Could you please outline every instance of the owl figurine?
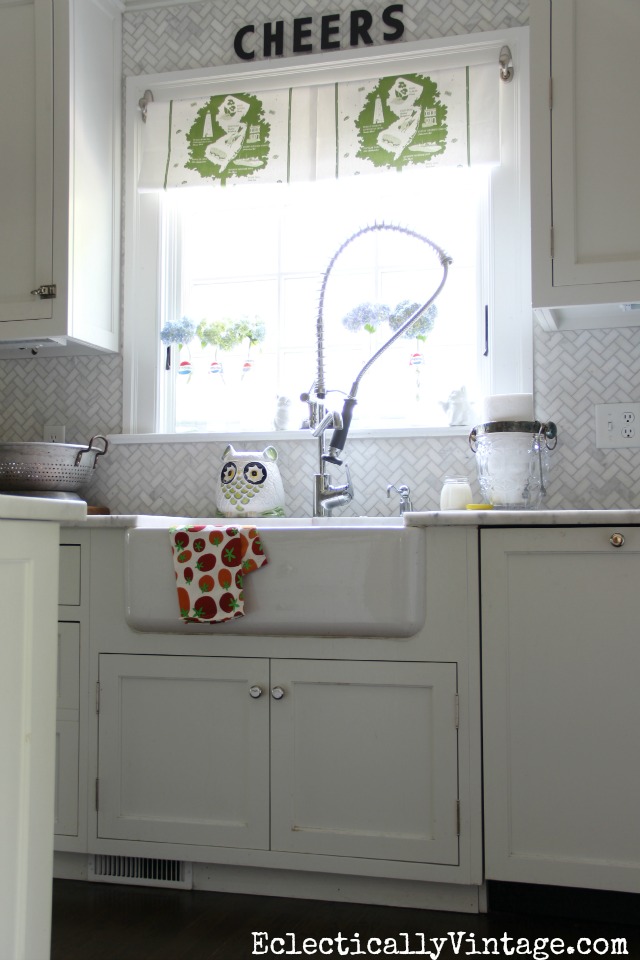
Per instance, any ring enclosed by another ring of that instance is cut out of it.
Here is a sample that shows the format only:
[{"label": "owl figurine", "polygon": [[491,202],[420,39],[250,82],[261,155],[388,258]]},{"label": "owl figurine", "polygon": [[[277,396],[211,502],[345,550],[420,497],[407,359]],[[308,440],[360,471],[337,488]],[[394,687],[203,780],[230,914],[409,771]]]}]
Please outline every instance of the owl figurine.
[{"label": "owl figurine", "polygon": [[239,520],[243,518],[284,516],[285,496],[279,469],[276,462],[278,455],[274,446],[268,446],[262,451],[237,451],[229,444],[223,452],[223,464],[220,472],[216,498],[217,516]]}]

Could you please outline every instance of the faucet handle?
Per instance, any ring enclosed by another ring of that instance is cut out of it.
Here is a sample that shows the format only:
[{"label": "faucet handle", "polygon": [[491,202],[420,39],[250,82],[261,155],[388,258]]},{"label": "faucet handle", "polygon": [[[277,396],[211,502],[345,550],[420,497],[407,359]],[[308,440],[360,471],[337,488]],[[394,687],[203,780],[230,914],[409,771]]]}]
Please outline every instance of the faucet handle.
[{"label": "faucet handle", "polygon": [[345,461],[343,464],[345,469],[347,480],[347,491],[350,495],[350,499],[354,499],[355,492],[348,463]]},{"label": "faucet handle", "polygon": [[401,484],[398,486],[392,483],[387,486],[387,498],[390,498],[392,489],[400,496],[399,510],[400,514],[412,510],[412,502],[410,496],[410,490],[409,486],[405,484]]}]

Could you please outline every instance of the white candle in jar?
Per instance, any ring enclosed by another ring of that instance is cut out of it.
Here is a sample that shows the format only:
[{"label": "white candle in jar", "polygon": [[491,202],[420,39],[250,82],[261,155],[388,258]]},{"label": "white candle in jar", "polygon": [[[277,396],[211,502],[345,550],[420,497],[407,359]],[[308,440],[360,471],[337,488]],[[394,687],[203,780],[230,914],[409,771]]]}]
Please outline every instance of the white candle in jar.
[{"label": "white candle in jar", "polygon": [[440,499],[440,509],[444,511],[447,510],[464,510],[468,503],[472,503],[472,493],[469,481],[466,477],[447,477],[442,488]]}]

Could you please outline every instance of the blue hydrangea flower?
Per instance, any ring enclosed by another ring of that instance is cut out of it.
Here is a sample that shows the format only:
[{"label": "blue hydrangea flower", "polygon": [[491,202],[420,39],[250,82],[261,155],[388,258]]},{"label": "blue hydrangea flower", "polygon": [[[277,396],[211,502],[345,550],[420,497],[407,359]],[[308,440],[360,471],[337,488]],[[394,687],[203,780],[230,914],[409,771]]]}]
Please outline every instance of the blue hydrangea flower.
[{"label": "blue hydrangea flower", "polygon": [[176,344],[180,347],[184,344],[190,342],[194,337],[196,330],[196,325],[185,316],[176,321],[168,321],[161,331],[160,336],[162,342],[167,345]]}]

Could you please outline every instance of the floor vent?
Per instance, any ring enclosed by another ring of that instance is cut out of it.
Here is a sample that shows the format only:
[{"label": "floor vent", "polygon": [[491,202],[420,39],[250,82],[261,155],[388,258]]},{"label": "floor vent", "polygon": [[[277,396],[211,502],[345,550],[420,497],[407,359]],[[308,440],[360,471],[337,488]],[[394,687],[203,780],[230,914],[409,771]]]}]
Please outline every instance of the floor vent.
[{"label": "floor vent", "polygon": [[160,887],[166,887],[184,889],[191,889],[193,884],[192,877],[192,863],[172,860],[110,855],[95,855],[88,858],[88,877],[89,881]]}]

